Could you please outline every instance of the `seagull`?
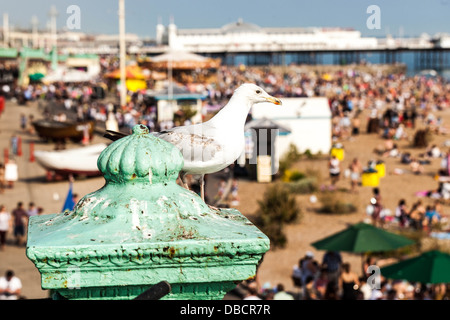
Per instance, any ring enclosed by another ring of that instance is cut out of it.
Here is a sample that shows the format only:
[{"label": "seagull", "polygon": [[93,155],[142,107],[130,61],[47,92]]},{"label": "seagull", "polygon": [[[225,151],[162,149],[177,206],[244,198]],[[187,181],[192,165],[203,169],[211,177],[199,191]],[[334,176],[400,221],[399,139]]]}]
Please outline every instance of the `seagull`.
[{"label": "seagull", "polygon": [[[204,202],[204,175],[217,172],[227,167],[236,161],[242,153],[245,145],[244,128],[248,113],[255,104],[267,102],[277,105],[282,105],[281,100],[270,95],[260,87],[251,83],[244,83],[237,88],[227,104],[213,117],[209,120],[205,122],[186,126],[180,126],[159,132],[152,132],[153,135],[166,141],[172,144],[179,149],[183,156],[184,160],[184,165],[180,173],[184,186],[188,189],[185,179],[186,174],[191,174],[200,175],[200,187],[201,197]],[[116,140],[127,135],[125,134],[107,130],[104,136],[112,140]]]}]

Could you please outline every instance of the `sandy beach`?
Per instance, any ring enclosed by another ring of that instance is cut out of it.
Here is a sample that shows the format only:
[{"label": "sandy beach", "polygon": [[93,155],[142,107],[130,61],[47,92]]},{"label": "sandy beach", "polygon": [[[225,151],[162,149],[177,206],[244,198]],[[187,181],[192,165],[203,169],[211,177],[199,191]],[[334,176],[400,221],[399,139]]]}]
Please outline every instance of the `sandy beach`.
[{"label": "sandy beach", "polygon": [[[310,244],[315,241],[343,229],[349,224],[361,221],[367,218],[365,210],[372,194],[372,189],[368,187],[360,187],[357,194],[350,193],[350,180],[342,176],[337,185],[339,195],[349,200],[357,206],[357,212],[351,214],[331,215],[319,214],[315,210],[320,204],[309,202],[310,195],[295,196],[302,210],[303,218],[298,222],[287,226],[285,230],[288,240],[286,248],[271,250],[266,254],[258,272],[260,284],[269,283],[272,287],[281,282],[289,290],[295,290],[291,278],[292,268],[307,251],[312,251],[320,263],[324,252],[315,250]],[[19,170],[19,180],[15,184],[13,189],[7,189],[0,196],[0,203],[5,205],[10,212],[15,208],[17,202],[22,201],[26,207],[31,200],[38,206],[44,208],[44,214],[59,212],[62,208],[69,185],[67,181],[47,182],[45,178],[46,171],[36,162],[30,162],[30,143],[34,143],[35,150],[51,150],[55,145],[48,143],[43,143],[36,135],[27,133],[20,128],[20,114],[33,115],[35,119],[41,119],[41,115],[36,101],[20,107],[15,102],[7,101],[5,110],[0,119],[0,146],[3,162],[3,149],[9,148],[10,138],[14,133],[22,138],[22,155],[15,157]],[[401,164],[399,158],[382,158],[386,164],[386,175],[380,182],[380,188],[385,206],[393,211],[400,198],[405,198],[410,206],[416,199],[415,192],[423,190],[437,189],[437,183],[433,178],[440,165],[440,159],[432,159],[431,164],[425,165],[425,173],[416,176],[410,172],[407,165]],[[29,299],[48,298],[48,292],[41,289],[39,272],[25,254],[26,246],[18,247],[13,244],[13,237],[10,233],[5,251],[0,251],[0,274],[11,268],[22,281],[23,286],[22,295]],[[358,157],[364,167],[370,159],[380,159],[373,151],[376,146],[383,144],[383,139],[378,134],[366,134],[365,126],[368,114],[363,113],[360,135],[344,142],[345,158],[341,163],[343,170],[347,168],[353,158]],[[245,215],[250,217],[256,213],[258,206],[257,201],[263,198],[264,191],[269,184],[258,183],[241,179],[239,190],[241,202],[236,208]],[[316,160],[301,160],[293,166],[300,171],[311,169],[320,171],[324,184],[329,185],[327,163],[327,158]],[[74,191],[81,197],[102,187],[104,183],[103,177],[74,180]],[[425,150],[412,148],[410,140],[415,132],[409,127],[406,131],[410,139],[398,141],[399,149],[403,151],[408,150],[415,156]],[[354,272],[361,273],[361,256],[343,253],[343,261],[351,263]],[[445,135],[433,135],[432,143],[437,145],[444,151],[448,150],[442,145],[450,137]],[[436,111],[436,116],[442,116],[444,126],[450,124],[450,110]],[[110,141],[97,134],[91,143]],[[404,173],[400,175],[393,174],[395,168],[403,169]],[[68,143],[67,148],[79,147],[79,144]],[[449,215],[449,207],[444,205],[444,215]],[[424,199],[425,203],[432,200]]]}]

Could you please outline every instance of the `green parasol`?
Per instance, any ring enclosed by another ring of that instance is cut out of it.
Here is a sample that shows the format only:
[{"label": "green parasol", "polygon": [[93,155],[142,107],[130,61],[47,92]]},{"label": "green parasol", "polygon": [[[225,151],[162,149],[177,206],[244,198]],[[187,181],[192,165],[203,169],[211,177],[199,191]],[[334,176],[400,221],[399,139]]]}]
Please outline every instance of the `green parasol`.
[{"label": "green parasol", "polygon": [[424,253],[418,256],[381,268],[381,273],[385,278],[400,279],[415,282],[420,282],[425,284],[446,283],[450,283],[450,255],[437,250],[433,250]]},{"label": "green parasol", "polygon": [[41,73],[37,72],[38,73],[31,74],[29,75],[29,79],[32,81],[40,81],[43,77],[44,79],[45,75]]},{"label": "green parasol", "polygon": [[344,230],[311,244],[314,247],[319,250],[341,251],[354,253],[377,252],[389,251],[392,250],[409,245],[414,244],[414,241],[400,235],[386,231],[366,223],[357,223]]}]

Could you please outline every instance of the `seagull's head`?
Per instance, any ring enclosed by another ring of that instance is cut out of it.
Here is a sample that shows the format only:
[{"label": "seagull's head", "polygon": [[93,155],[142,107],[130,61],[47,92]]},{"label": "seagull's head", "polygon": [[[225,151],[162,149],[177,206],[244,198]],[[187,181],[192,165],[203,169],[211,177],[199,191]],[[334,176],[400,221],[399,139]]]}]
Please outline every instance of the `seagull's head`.
[{"label": "seagull's head", "polygon": [[252,104],[260,103],[265,102],[269,102],[278,105],[282,105],[281,100],[270,95],[263,89],[260,87],[254,84],[250,83],[245,83],[240,86],[235,92],[237,94],[245,96]]}]

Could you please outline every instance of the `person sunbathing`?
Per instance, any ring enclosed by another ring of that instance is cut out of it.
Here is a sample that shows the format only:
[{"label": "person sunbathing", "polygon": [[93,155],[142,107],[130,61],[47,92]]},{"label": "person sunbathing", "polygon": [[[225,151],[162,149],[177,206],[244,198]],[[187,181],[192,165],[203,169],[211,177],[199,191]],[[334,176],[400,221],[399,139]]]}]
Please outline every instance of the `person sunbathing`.
[{"label": "person sunbathing", "polygon": [[412,158],[410,164],[410,168],[414,174],[422,174],[424,172],[424,168],[423,167],[417,159],[418,158]]}]

